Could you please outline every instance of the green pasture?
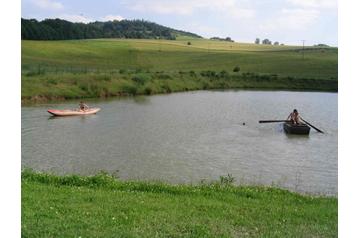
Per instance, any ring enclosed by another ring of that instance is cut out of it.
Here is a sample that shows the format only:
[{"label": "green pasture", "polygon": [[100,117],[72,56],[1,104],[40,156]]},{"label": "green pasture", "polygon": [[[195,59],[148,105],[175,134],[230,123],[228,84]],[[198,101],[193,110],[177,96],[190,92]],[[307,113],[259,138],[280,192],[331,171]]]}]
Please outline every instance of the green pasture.
[{"label": "green pasture", "polygon": [[[184,37],[178,37],[178,40],[101,39],[89,40],[43,41],[22,40],[22,100],[36,102],[51,99],[55,100],[77,98],[104,97],[122,95],[151,94],[204,89],[219,89],[242,88],[267,89],[338,91],[338,48],[327,48],[307,47],[303,53],[301,46],[280,46],[239,43]],[[139,75],[145,80],[134,80]],[[239,72],[233,72],[234,68],[239,68]]]},{"label": "green pasture", "polygon": [[[281,76],[288,76],[306,78],[332,79],[337,80],[338,68],[338,50],[334,48],[318,48],[310,47],[306,48],[304,58],[300,46],[284,46],[260,45],[209,40],[201,39],[179,38],[179,40],[151,40],[117,39],[78,40],[58,41],[22,41],[22,68],[23,72],[34,70],[40,67],[51,71],[62,70],[70,71],[77,70],[120,70],[118,69],[161,71],[188,71],[192,70],[196,71],[207,70],[221,71],[222,70],[230,71],[239,64],[242,72],[248,72],[272,74],[277,74]],[[186,44],[190,41],[191,45]]]}]

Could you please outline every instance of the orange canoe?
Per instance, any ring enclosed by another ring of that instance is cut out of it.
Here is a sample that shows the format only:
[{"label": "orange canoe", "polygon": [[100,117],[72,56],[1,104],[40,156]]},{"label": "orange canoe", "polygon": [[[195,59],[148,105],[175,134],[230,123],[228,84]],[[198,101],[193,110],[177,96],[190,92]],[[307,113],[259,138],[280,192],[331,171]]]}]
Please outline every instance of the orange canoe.
[{"label": "orange canoe", "polygon": [[78,110],[61,110],[49,109],[48,112],[53,115],[56,116],[70,116],[81,115],[85,115],[96,114],[99,110],[100,112],[100,108],[91,108],[84,111]]}]

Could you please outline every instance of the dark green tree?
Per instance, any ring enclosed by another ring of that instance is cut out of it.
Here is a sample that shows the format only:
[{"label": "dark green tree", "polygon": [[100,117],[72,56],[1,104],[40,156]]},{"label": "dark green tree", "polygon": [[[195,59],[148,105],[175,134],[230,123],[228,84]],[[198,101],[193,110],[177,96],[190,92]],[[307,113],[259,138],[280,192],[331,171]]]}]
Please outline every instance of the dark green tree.
[{"label": "dark green tree", "polygon": [[273,43],[268,39],[264,39],[262,42],[262,44],[265,44],[270,45]]},{"label": "dark green tree", "polygon": [[86,24],[82,23],[74,23],[60,19],[46,19],[42,21],[38,21],[34,19],[25,19],[21,18],[21,38],[31,40],[56,40],[79,39],[104,38],[128,38],[151,39],[162,39],[175,40],[177,35],[182,35],[192,37],[201,38],[201,36],[188,32],[177,30],[151,22],[142,20],[130,20],[99,22],[98,21]]}]

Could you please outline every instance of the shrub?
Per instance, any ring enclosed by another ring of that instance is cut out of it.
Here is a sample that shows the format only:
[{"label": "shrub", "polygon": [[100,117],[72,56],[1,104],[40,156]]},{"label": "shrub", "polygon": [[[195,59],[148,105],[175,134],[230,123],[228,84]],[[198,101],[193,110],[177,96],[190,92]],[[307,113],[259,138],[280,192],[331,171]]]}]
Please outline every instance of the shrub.
[{"label": "shrub", "polygon": [[260,78],[259,79],[263,81],[269,81],[271,79],[270,75],[262,75],[258,77]]},{"label": "shrub", "polygon": [[134,76],[133,75],[132,80],[135,82],[139,84],[143,84],[151,79],[149,75],[145,74],[138,74]]},{"label": "shrub", "polygon": [[219,75],[221,78],[225,78],[229,76],[229,73],[227,71],[223,70],[219,73]]},{"label": "shrub", "polygon": [[102,95],[103,88],[101,88],[103,87],[97,84],[90,84],[88,90],[89,93],[93,96],[97,96],[97,97]]},{"label": "shrub", "polygon": [[122,86],[122,89],[124,93],[127,93],[131,95],[136,95],[137,93],[137,87],[133,85],[130,84],[126,84]]},{"label": "shrub", "polygon": [[203,89],[205,89],[205,90],[210,88],[210,86],[208,82],[204,82],[203,85]]},{"label": "shrub", "polygon": [[151,95],[153,91],[151,87],[147,87],[144,89],[144,93],[147,95]]},{"label": "shrub", "polygon": [[196,77],[196,72],[192,70],[189,72],[189,73],[191,77]]},{"label": "shrub", "polygon": [[79,81],[75,81],[74,84],[78,86],[77,87],[84,91],[88,92],[89,90],[89,83],[85,81],[83,81],[77,80]]},{"label": "shrub", "polygon": [[187,45],[191,45],[191,42],[189,41],[188,40]]},{"label": "shrub", "polygon": [[216,72],[214,71],[206,70],[208,71],[201,71],[201,76],[208,77],[215,77],[216,76]]},{"label": "shrub", "polygon": [[171,93],[172,91],[171,87],[167,84],[165,84],[161,86],[163,88],[166,93]]},{"label": "shrub", "polygon": [[232,185],[235,180],[233,176],[230,174],[226,175],[228,176],[220,176],[220,184],[223,185]]},{"label": "shrub", "polygon": [[160,79],[172,79],[172,77],[170,75],[161,73],[157,76],[159,80]]},{"label": "shrub", "polygon": [[240,71],[240,67],[239,66],[235,66],[233,70],[233,72],[239,72]]}]

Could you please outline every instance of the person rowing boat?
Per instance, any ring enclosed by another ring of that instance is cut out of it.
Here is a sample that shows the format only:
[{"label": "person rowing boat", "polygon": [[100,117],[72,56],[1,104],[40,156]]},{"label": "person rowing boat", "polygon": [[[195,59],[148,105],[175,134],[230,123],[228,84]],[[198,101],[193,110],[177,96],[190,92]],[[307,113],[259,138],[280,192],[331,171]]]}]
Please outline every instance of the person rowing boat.
[{"label": "person rowing boat", "polygon": [[297,109],[294,109],[293,112],[291,112],[287,118],[288,121],[289,119],[292,123],[293,124],[301,124],[300,119],[299,113],[298,113]]},{"label": "person rowing boat", "polygon": [[82,101],[79,103],[79,110],[83,112],[89,109],[89,106],[87,105]]},{"label": "person rowing boat", "polygon": [[100,108],[90,108],[84,111],[79,109],[73,110],[63,110],[53,109],[49,109],[48,112],[54,116],[69,116],[82,115],[86,115],[95,114],[100,111]]}]

